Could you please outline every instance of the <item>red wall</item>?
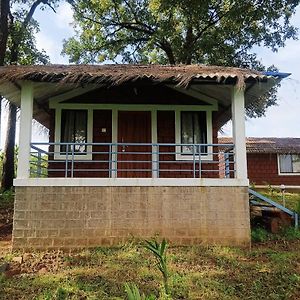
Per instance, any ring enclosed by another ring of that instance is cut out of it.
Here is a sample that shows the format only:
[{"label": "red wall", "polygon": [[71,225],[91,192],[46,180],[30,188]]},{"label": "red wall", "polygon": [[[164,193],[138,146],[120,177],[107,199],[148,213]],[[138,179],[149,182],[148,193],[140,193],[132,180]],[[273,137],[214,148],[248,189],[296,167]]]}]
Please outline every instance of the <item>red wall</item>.
[{"label": "red wall", "polygon": [[[187,163],[178,161],[175,160],[175,155],[171,154],[160,154],[160,161],[166,161],[164,162],[160,162],[160,176],[165,178],[170,177],[174,178],[178,177],[183,178],[189,178],[193,177],[193,163],[191,162]],[[158,143],[175,143],[175,111],[158,111],[157,113]],[[201,177],[208,178],[214,178],[219,177],[218,164],[201,163]],[[166,152],[175,152],[175,147],[168,146],[159,148],[161,153]],[[213,125],[213,143],[218,143],[217,134],[217,130]],[[199,178],[199,164],[196,163],[196,172],[195,176]],[[218,161],[218,156],[214,155],[214,161]],[[215,170],[215,172],[209,172],[206,170]],[[172,163],[168,163],[167,161],[173,161]],[[214,153],[218,150],[214,149]],[[176,169],[177,171],[171,171]]]},{"label": "red wall", "polygon": [[300,185],[300,176],[296,175],[278,175],[277,154],[266,154],[254,153],[252,154],[247,154],[248,174],[249,179],[250,183],[254,183],[256,185],[266,185],[270,184],[273,185],[282,185],[280,184],[289,185]]},{"label": "red wall", "polygon": [[[178,177],[182,178],[186,177],[189,178],[193,177],[193,162],[188,163],[179,161],[175,162],[175,154],[160,154],[160,177],[170,178],[174,178]],[[93,142],[97,143],[110,143],[112,138],[111,125],[112,119],[110,110],[94,110],[93,138]],[[157,111],[158,143],[175,143],[175,111]],[[91,170],[93,169],[108,169],[108,163],[102,162],[93,163],[89,162],[74,162],[74,177],[108,177],[108,172],[104,171]],[[218,164],[211,164],[203,163],[201,166],[201,176],[205,178],[212,178],[219,177]],[[59,162],[49,162],[49,169],[56,169],[56,171],[49,171],[49,177],[64,177],[65,175],[64,169],[65,165],[63,161]],[[102,154],[93,155],[93,160],[103,161],[108,160],[108,155]],[[159,152],[175,152],[175,147],[169,146],[171,147],[161,147]],[[51,143],[54,139],[55,124],[51,121],[50,134]],[[217,136],[217,128],[213,127],[213,143],[218,143]],[[109,151],[104,147],[94,146],[92,151]],[[107,129],[106,133],[101,133],[101,128],[105,128]],[[218,161],[218,156],[214,155],[214,161]],[[84,169],[89,171],[76,171],[76,169]],[[55,120],[54,115],[54,111],[52,111],[52,120]],[[199,164],[196,164],[196,170],[199,170]],[[196,177],[199,177],[199,171],[196,171]],[[215,170],[215,172],[207,172],[207,170]],[[52,146],[50,151],[54,151]],[[214,152],[218,151],[214,148]],[[50,159],[54,159],[52,155]],[[171,171],[173,170],[180,170],[178,171]]]}]

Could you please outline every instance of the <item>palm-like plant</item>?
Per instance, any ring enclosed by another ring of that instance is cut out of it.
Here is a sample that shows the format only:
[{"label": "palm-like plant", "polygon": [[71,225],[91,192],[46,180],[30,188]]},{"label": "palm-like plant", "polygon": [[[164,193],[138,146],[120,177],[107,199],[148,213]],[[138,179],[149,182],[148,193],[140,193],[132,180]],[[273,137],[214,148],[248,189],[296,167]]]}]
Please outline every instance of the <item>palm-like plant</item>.
[{"label": "palm-like plant", "polygon": [[149,250],[155,257],[157,262],[157,266],[163,277],[163,283],[165,291],[167,295],[169,294],[168,277],[167,261],[167,257],[166,253],[168,245],[166,240],[164,238],[161,243],[158,242],[154,240],[155,241],[147,241],[146,239],[146,243],[145,248]]}]

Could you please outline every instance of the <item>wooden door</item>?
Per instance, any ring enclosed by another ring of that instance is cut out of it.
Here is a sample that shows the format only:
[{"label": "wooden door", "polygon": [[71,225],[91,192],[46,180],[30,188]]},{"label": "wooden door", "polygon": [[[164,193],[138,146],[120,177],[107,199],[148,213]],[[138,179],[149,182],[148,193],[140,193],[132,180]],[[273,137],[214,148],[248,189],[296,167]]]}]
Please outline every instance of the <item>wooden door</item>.
[{"label": "wooden door", "polygon": [[[121,146],[118,147],[118,156],[117,177],[125,177],[130,178],[135,177],[139,177],[143,178],[152,176],[152,154],[151,156],[152,147],[145,145],[135,145]],[[118,143],[151,143],[151,112],[147,111],[119,111],[118,116]]]}]

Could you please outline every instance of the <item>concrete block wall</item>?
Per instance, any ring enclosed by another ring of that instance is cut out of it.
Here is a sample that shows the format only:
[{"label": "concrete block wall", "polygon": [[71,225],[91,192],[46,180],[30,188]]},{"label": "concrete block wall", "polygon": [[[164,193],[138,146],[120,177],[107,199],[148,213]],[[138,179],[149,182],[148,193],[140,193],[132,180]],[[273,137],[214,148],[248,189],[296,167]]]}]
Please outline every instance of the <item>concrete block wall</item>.
[{"label": "concrete block wall", "polygon": [[41,249],[77,248],[120,244],[133,237],[142,238],[150,238],[156,235],[167,238],[172,244],[196,244],[203,243],[208,244],[239,245],[246,246],[250,244],[250,229],[247,187],[16,187],[14,223],[13,234],[13,249],[26,249],[30,248]]}]

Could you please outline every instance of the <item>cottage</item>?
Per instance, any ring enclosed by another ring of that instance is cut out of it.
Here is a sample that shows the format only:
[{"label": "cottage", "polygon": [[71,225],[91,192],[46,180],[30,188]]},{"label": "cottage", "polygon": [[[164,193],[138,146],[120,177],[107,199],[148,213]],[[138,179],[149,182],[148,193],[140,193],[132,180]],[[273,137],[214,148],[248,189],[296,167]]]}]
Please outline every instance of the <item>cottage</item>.
[{"label": "cottage", "polygon": [[[253,184],[258,188],[265,188],[271,185],[279,188],[282,184],[288,189],[296,189],[300,188],[300,138],[280,138],[264,137],[260,138],[254,137],[248,137],[246,140],[247,162],[248,170],[248,176],[251,184]],[[227,137],[219,138],[219,143],[232,143],[232,138]]]},{"label": "cottage", "polygon": [[[288,74],[278,73],[262,73],[251,70],[198,65],[185,66],[133,65],[74,66],[51,65],[47,66],[9,66],[0,68],[0,94],[20,106],[20,134],[17,178],[14,182],[16,192],[13,237],[13,248],[68,248],[117,244],[131,237],[151,237],[158,234],[177,244],[208,243],[246,245],[250,244],[250,234],[248,196],[248,184],[245,137],[245,109],[253,109],[258,98]],[[49,129],[49,143],[39,143],[31,141],[33,118]],[[219,145],[217,138],[217,132],[231,117],[233,122],[233,143]],[[230,165],[228,176],[220,176],[219,166],[224,164],[219,158],[219,149],[226,150]]]}]

